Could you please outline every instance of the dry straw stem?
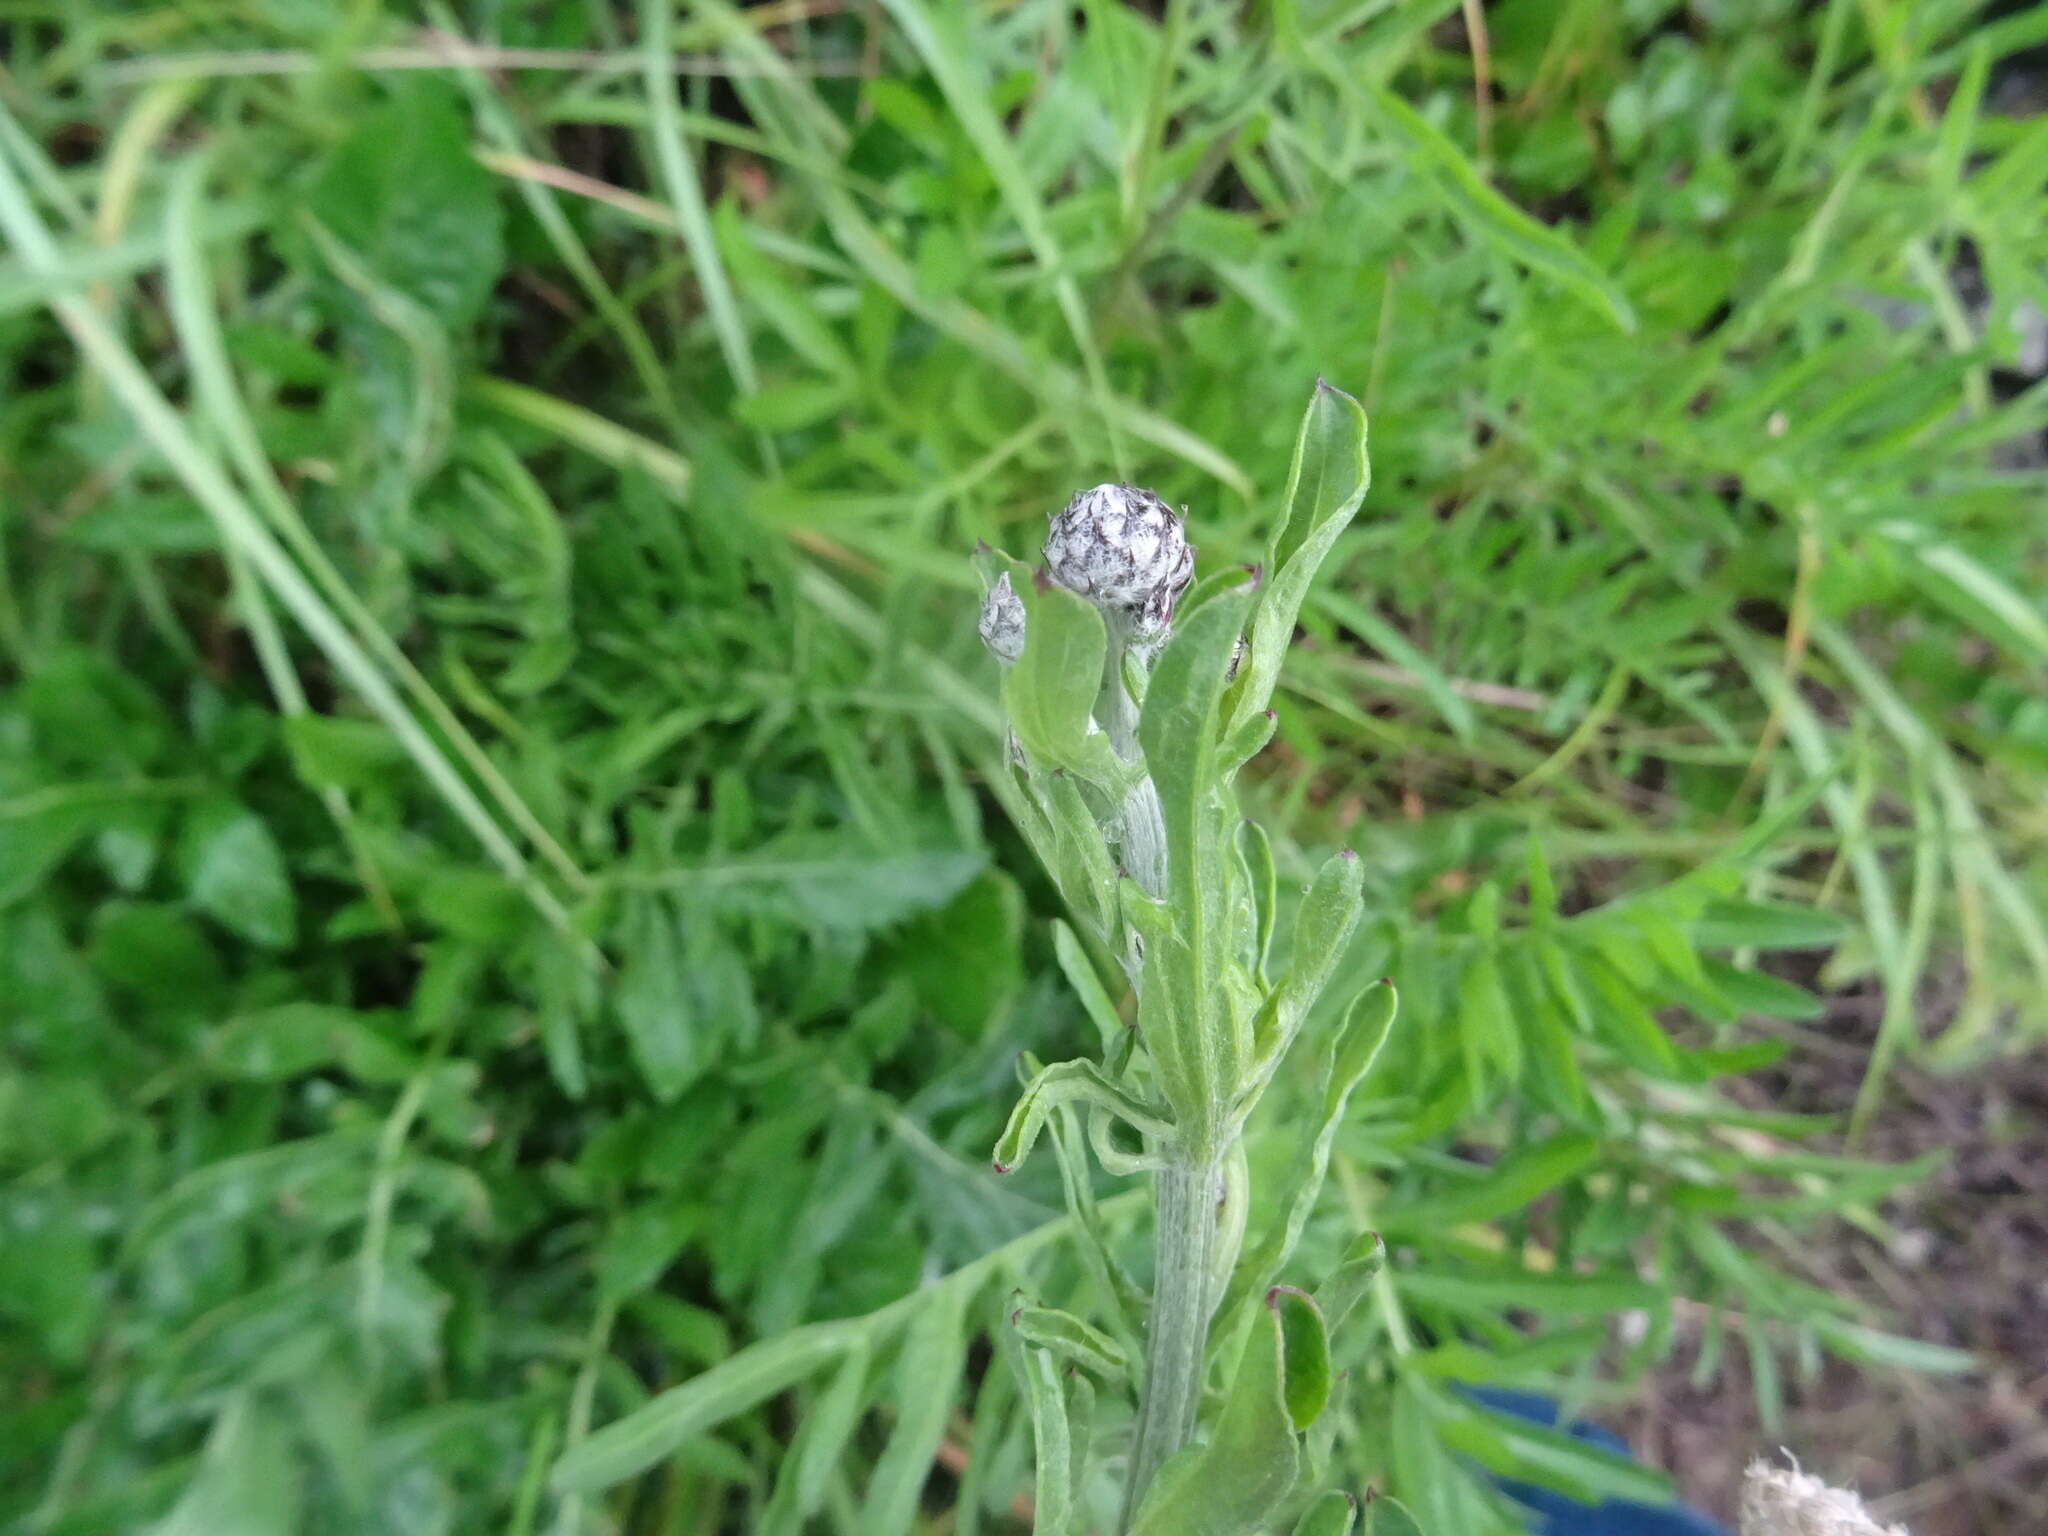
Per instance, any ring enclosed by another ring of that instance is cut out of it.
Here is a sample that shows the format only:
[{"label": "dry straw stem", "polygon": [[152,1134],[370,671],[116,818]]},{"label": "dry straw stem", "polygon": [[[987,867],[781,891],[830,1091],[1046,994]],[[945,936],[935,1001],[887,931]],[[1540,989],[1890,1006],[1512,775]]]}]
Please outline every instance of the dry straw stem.
[{"label": "dry straw stem", "polygon": [[1741,1536],[1910,1536],[1902,1525],[1880,1525],[1856,1494],[1833,1488],[1794,1466],[1782,1469],[1760,1459],[1751,1463],[1746,1472],[1741,1508]]}]

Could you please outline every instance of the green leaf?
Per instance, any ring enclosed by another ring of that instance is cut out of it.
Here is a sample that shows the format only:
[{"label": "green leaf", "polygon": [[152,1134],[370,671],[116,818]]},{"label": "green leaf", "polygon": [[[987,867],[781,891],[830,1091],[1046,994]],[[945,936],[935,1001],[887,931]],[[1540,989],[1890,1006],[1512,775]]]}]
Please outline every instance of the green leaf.
[{"label": "green leaf", "polygon": [[1423,1528],[1411,1511],[1400,1500],[1379,1495],[1368,1500],[1363,1536],[1424,1536]]},{"label": "green leaf", "polygon": [[1310,584],[1336,540],[1360,507],[1370,483],[1366,418],[1362,406],[1349,395],[1318,379],[1299,431],[1280,521],[1275,528],[1247,652],[1234,685],[1230,719],[1233,730],[1267,707]]},{"label": "green leaf", "polygon": [[551,1482],[560,1493],[590,1493],[630,1478],[663,1461],[687,1441],[811,1375],[844,1355],[864,1334],[860,1319],[803,1326],[757,1344],[659,1396],[634,1412],[598,1430],[563,1455],[554,1466]]},{"label": "green leaf", "polygon": [[1842,940],[1848,927],[1839,916],[1818,909],[1771,903],[1718,901],[1709,903],[1690,925],[1691,936],[1700,947],[1709,949],[1750,948],[1778,950],[1831,948]]},{"label": "green leaf", "polygon": [[1089,809],[1077,781],[1069,775],[1034,776],[1029,791],[1045,816],[1050,849],[1045,861],[1067,903],[1078,918],[1096,925],[1105,938],[1113,933],[1118,905],[1116,898],[1117,873],[1099,825]]},{"label": "green leaf", "polygon": [[608,1304],[616,1306],[653,1287],[691,1237],[704,1226],[705,1208],[695,1201],[671,1198],[665,1201],[642,1203],[614,1220],[596,1252],[595,1265],[600,1297]]},{"label": "green leaf", "polygon": [[469,131],[451,93],[431,82],[406,82],[386,104],[359,115],[306,194],[306,206],[378,279],[403,293],[453,331],[474,321],[497,279],[503,263],[502,218],[495,178],[471,156]]},{"label": "green leaf", "polygon": [[1456,1028],[1475,1083],[1483,1080],[1486,1068],[1493,1068],[1498,1082],[1510,1090],[1519,1082],[1522,1060],[1522,1044],[1519,1023],[1509,1005],[1493,950],[1482,950],[1459,979],[1457,989]]},{"label": "green leaf", "polygon": [[97,807],[72,801],[32,807],[16,812],[13,807],[0,806],[0,909],[34,891],[97,824]]},{"label": "green leaf", "polygon": [[1709,982],[1739,1014],[1759,1015],[1768,1018],[1803,1021],[1819,1017],[1827,1010],[1824,1000],[1794,983],[1766,972],[1742,969],[1711,957],[1704,957],[1703,972]]},{"label": "green leaf", "polygon": [[674,917],[660,901],[646,900],[638,903],[630,921],[626,955],[611,998],[643,1079],[658,1102],[670,1103],[698,1076],[703,1064],[684,951]]},{"label": "green leaf", "polygon": [[222,983],[222,963],[200,922],[176,904],[116,900],[102,904],[94,914],[91,955],[94,965],[108,981],[138,995],[153,995],[158,1007],[170,1012],[206,1008],[215,1001]]},{"label": "green leaf", "polygon": [[973,1291],[966,1285],[946,1285],[925,1298],[909,1326],[895,1370],[893,1401],[897,1421],[878,1461],[863,1504],[859,1526],[862,1536],[898,1536],[910,1530],[940,1444],[965,1365],[968,1333],[966,1310]]},{"label": "green leaf", "polygon": [[1386,86],[1360,75],[1350,81],[1373,101],[1385,121],[1418,161],[1431,172],[1450,203],[1478,235],[1511,260],[1553,280],[1629,334],[1637,328],[1633,310],[1621,288],[1563,233],[1537,220],[1497,192],[1468,157],[1444,133]]},{"label": "green leaf", "polygon": [[187,496],[170,493],[130,493],[108,499],[64,526],[64,540],[98,551],[170,555],[188,554],[218,549],[220,541],[217,528],[198,503]]},{"label": "green leaf", "polygon": [[1025,1387],[1033,1424],[1035,1453],[1034,1536],[1070,1536],[1074,1519],[1073,1452],[1067,1406],[1058,1366],[1050,1350],[1026,1348],[1023,1352]]},{"label": "green leaf", "polygon": [[1225,672],[1256,592],[1248,583],[1219,595],[1181,623],[1152,672],[1139,723],[1139,739],[1160,799],[1169,852],[1169,886],[1176,908],[1186,914],[1201,905],[1198,881],[1213,861],[1215,829],[1205,801],[1217,778],[1214,750],[1219,732],[1218,708],[1225,681]]},{"label": "green leaf", "polygon": [[831,1477],[844,1455],[863,1416],[870,1361],[867,1346],[857,1343],[848,1353],[825,1390],[802,1420],[788,1456],[799,1524],[815,1515],[824,1505]]},{"label": "green leaf", "polygon": [[184,1231],[229,1226],[261,1213],[274,1213],[301,1198],[308,1190],[341,1176],[358,1175],[367,1181],[369,1146],[361,1131],[351,1130],[289,1140],[211,1162],[187,1174],[146,1204],[122,1234],[126,1253],[141,1256],[159,1241]]},{"label": "green leaf", "polygon": [[1047,1351],[1109,1380],[1119,1380],[1128,1372],[1129,1364],[1122,1348],[1108,1336],[1063,1310],[1023,1302],[1013,1308],[1009,1321],[1025,1344],[1036,1350]]},{"label": "green leaf", "polygon": [[1235,1068],[1222,1057],[1231,1039],[1220,996],[1224,959],[1223,858],[1232,856],[1214,799],[1219,776],[1214,752],[1225,673],[1254,594],[1247,585],[1216,596],[1180,626],[1153,670],[1137,731],[1158,796],[1167,850],[1166,889],[1184,947],[1166,951],[1189,966],[1173,983],[1182,1003],[1161,1020],[1172,1040],[1146,1039],[1150,1048],[1171,1053],[1178,1065],[1178,1090],[1187,1096],[1176,1105],[1188,1118],[1211,1115],[1237,1085]]},{"label": "green leaf", "polygon": [[1439,1229],[1489,1220],[1520,1210],[1540,1195],[1586,1170],[1599,1157],[1599,1143],[1589,1135],[1569,1131],[1511,1151],[1477,1180],[1456,1184],[1420,1201],[1385,1212],[1384,1225],[1402,1230]]},{"label": "green leaf", "polygon": [[1364,868],[1353,850],[1344,848],[1323,863],[1303,899],[1295,920],[1288,970],[1283,982],[1282,1039],[1290,1038],[1294,1029],[1305,1019],[1345,953],[1360,916]]},{"label": "green leaf", "polygon": [[1294,1527],[1294,1536],[1350,1536],[1357,1515],[1357,1500],[1347,1493],[1332,1491],[1325,1493],[1313,1502]]},{"label": "green leaf", "polygon": [[332,1065],[367,1083],[399,1083],[419,1069],[417,1058],[374,1028],[369,1017],[347,1008],[308,1002],[277,1004],[239,1014],[218,1026],[204,1041],[200,1056],[209,1069],[221,1077],[263,1082],[279,1082]]},{"label": "green leaf", "polygon": [[1873,1365],[1931,1374],[1957,1374],[1976,1370],[1983,1363],[1971,1352],[1891,1334],[1820,1314],[1812,1320],[1814,1329],[1831,1349],[1846,1358]]},{"label": "green leaf", "polygon": [[1268,1522],[1295,1483],[1301,1452],[1289,1404],[1284,1311],[1269,1298],[1253,1324],[1209,1441],[1178,1452],[1160,1469],[1131,1526],[1131,1536],[1250,1536]]},{"label": "green leaf", "polygon": [[177,861],[190,898],[199,908],[242,937],[267,948],[281,948],[291,943],[296,933],[296,903],[280,849],[266,826],[251,811],[231,801],[214,799],[190,810],[181,834]]},{"label": "green leaf", "polygon": [[1276,1286],[1268,1293],[1267,1304],[1280,1317],[1283,1361],[1283,1395],[1290,1419],[1297,1430],[1305,1429],[1319,1417],[1328,1401],[1333,1378],[1327,1333],[1320,1310],[1306,1293],[1290,1286]]},{"label": "green leaf", "polygon": [[1395,1282],[1401,1292],[1416,1302],[1477,1315],[1517,1309],[1546,1314],[1589,1315],[1657,1307],[1669,1301],[1662,1291],[1646,1282],[1614,1276],[1520,1272],[1506,1276],[1475,1276],[1413,1270],[1396,1273]]},{"label": "green leaf", "polygon": [[1097,1030],[1105,1057],[1127,1030],[1081,941],[1063,921],[1055,918],[1051,925],[1057,963]]},{"label": "green leaf", "polygon": [[1258,979],[1264,984],[1277,916],[1277,872],[1270,839],[1260,823],[1247,820],[1240,829],[1238,846],[1255,918],[1253,952],[1249,959]]},{"label": "green leaf", "polygon": [[1589,1505],[1609,1499],[1656,1505],[1668,1504],[1671,1496],[1670,1480],[1624,1454],[1607,1450],[1563,1431],[1504,1414],[1466,1410],[1442,1416],[1437,1427],[1443,1440],[1500,1475],[1541,1483]]},{"label": "green leaf", "polygon": [[1116,779],[1115,761],[1107,736],[1094,726],[1092,716],[1103,684],[1107,638],[1101,614],[1084,599],[1064,589],[1013,580],[1027,611],[1025,649],[1003,677],[1003,698],[1011,726],[1030,759],[1045,769],[1069,771],[1106,784]]},{"label": "green leaf", "polygon": [[339,788],[356,792],[385,785],[404,762],[404,749],[384,725],[376,721],[306,712],[289,716],[282,722],[282,735],[296,772],[302,781],[315,788]]},{"label": "green leaf", "polygon": [[1316,1293],[1316,1301],[1325,1318],[1327,1328],[1334,1332],[1343,1322],[1368,1287],[1384,1268],[1386,1257],[1385,1243],[1377,1232],[1368,1231],[1360,1235],[1345,1252],[1334,1271]]},{"label": "green leaf", "polygon": [[[1325,1183],[1331,1151],[1352,1094],[1373,1068],[1389,1035],[1399,1000],[1392,983],[1383,980],[1365,991],[1353,1004],[1330,1050],[1320,1115],[1305,1140],[1285,1186],[1290,1192],[1284,1214],[1274,1221],[1257,1248],[1242,1260],[1238,1285],[1248,1289],[1269,1285],[1291,1258]],[[1355,1294],[1343,1302],[1347,1309]],[[1377,1235],[1368,1234],[1377,1247]]]},{"label": "green leaf", "polygon": [[986,867],[943,906],[913,916],[903,926],[893,952],[895,969],[914,985],[927,1011],[954,1031],[976,1038],[1022,981],[1020,945],[1024,900],[1015,882],[1002,871]]},{"label": "green leaf", "polygon": [[705,859],[651,873],[645,883],[682,894],[691,902],[727,915],[765,916],[838,933],[866,934],[948,901],[987,864],[984,853],[964,850],[884,851],[847,836],[793,837],[744,855]]},{"label": "green leaf", "polygon": [[1383,978],[1365,990],[1352,1005],[1338,1033],[1325,1088],[1324,1111],[1326,1119],[1340,1118],[1351,1096],[1373,1070],[1390,1035],[1399,1007],[1399,993],[1390,980]]},{"label": "green leaf", "polygon": [[1007,1174],[1018,1168],[1033,1149],[1051,1111],[1062,1104],[1085,1103],[1111,1113],[1153,1139],[1166,1139],[1173,1129],[1163,1116],[1123,1085],[1110,1079],[1097,1063],[1084,1059],[1075,1059],[1046,1066],[1037,1073],[1017,1103],[991,1155],[996,1172]]},{"label": "green leaf", "polygon": [[301,1529],[301,1483],[285,1418],[262,1407],[252,1393],[234,1395],[215,1419],[195,1477],[167,1518],[148,1528],[148,1536],[290,1536]]}]

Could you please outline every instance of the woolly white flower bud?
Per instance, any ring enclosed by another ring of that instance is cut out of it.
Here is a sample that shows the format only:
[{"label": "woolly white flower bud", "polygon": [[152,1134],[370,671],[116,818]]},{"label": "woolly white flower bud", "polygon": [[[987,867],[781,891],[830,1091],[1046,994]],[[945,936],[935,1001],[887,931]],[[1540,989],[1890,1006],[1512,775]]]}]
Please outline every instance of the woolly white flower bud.
[{"label": "woolly white flower bud", "polygon": [[1105,614],[1122,619],[1141,643],[1163,639],[1178,599],[1192,578],[1195,552],[1186,539],[1182,520],[1152,491],[1126,485],[1105,484],[1077,493],[1062,511],[1052,516],[1044,550],[1046,569],[1053,582],[1093,601]]},{"label": "woolly white flower bud", "polygon": [[1026,617],[1023,603],[1012,587],[1009,574],[1004,572],[987,594],[978,623],[979,634],[987,648],[1002,666],[1012,665],[1020,656],[1024,647]]},{"label": "woolly white flower bud", "polygon": [[1786,1470],[1759,1459],[1747,1468],[1741,1503],[1741,1536],[1909,1536],[1903,1525],[1880,1526],[1856,1494],[1832,1488],[1794,1466]]}]

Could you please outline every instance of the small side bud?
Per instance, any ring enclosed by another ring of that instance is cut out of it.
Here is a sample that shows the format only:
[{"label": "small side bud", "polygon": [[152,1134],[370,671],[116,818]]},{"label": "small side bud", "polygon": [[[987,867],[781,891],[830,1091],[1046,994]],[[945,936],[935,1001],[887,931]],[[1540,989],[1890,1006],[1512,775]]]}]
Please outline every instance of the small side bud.
[{"label": "small side bud", "polygon": [[981,639],[1000,665],[1010,666],[1021,656],[1024,647],[1026,616],[1022,601],[1012,587],[1009,575],[1006,571],[988,592],[981,611],[978,628]]}]

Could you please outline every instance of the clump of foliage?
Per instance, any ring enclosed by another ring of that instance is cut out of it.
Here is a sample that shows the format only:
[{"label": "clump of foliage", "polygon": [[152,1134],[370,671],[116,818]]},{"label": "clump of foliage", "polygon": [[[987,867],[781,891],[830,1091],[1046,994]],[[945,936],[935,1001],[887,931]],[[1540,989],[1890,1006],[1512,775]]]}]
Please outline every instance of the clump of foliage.
[{"label": "clump of foliage", "polygon": [[[1152,1173],[1156,1195],[1154,1278],[1142,1328],[1124,1307],[1129,1281],[1091,1223],[1092,1202],[1076,1195],[1071,1214],[1090,1240],[1111,1336],[1064,1312],[1021,1308],[1015,1320],[1029,1342],[1040,1531],[1085,1531],[1103,1525],[1090,1508],[1093,1385],[1060,1386],[1054,1357],[1071,1354],[1122,1395],[1135,1364],[1118,1341],[1144,1337],[1140,1392],[1123,1460],[1120,1531],[1254,1533],[1276,1519],[1298,1480],[1300,1444],[1330,1397],[1328,1318],[1311,1296],[1279,1282],[1325,1178],[1330,1146],[1348,1102],[1377,1059],[1396,1011],[1391,985],[1381,981],[1350,1006],[1327,1054],[1323,1108],[1282,1199],[1251,1187],[1242,1130],[1307,1025],[1358,921],[1363,881],[1356,854],[1343,849],[1321,867],[1303,901],[1286,961],[1272,953],[1279,898],[1269,839],[1237,813],[1235,778],[1272,735],[1278,716],[1267,706],[1313,573],[1356,511],[1369,485],[1364,416],[1353,399],[1319,382],[1309,409],[1264,572],[1227,572],[1185,595],[1195,564],[1179,519],[1148,493],[1114,485],[1079,494],[1053,521],[1043,568],[1003,560],[984,609],[983,636],[1008,669],[1003,689],[1019,772],[1004,796],[1094,948],[1118,957],[1138,1007],[1122,1021],[1077,945],[1064,951],[1103,1034],[1104,1060],[1071,1059],[1036,1072],[995,1150],[996,1171],[1010,1173],[1043,1135],[1049,1115],[1084,1108],[1097,1160],[1115,1175]],[[1208,1437],[1197,1440],[1213,1331],[1242,1355]],[[1366,1248],[1330,1277],[1332,1309],[1346,1311],[1379,1265],[1378,1239],[1368,1233]],[[1069,1188],[1085,1186],[1086,1170],[1066,1168]],[[1119,1129],[1139,1138],[1135,1151],[1117,1146]]]},{"label": "clump of foliage", "polygon": [[[1978,1059],[2043,1029],[2040,428],[2023,318],[2041,296],[2040,140],[2009,61],[2040,38],[2033,15],[1971,4],[1489,5],[1483,49],[1450,4],[878,5],[429,7],[215,9],[83,2],[9,17],[0,137],[0,1412],[0,1518],[43,1534],[172,1526],[261,1530],[1006,1529],[1033,1480],[1031,1364],[1011,1311],[1114,1317],[1053,1160],[990,1174],[1019,1051],[1066,1059],[1101,1041],[1051,922],[1064,908],[1001,806],[1001,719],[961,614],[972,541],[1011,542],[1090,467],[1196,507],[1211,569],[1260,558],[1285,478],[1301,379],[1351,380],[1375,418],[1375,511],[1335,539],[1282,674],[1278,734],[1237,788],[1272,837],[1283,946],[1299,890],[1338,845],[1359,850],[1361,916],[1332,995],[1397,975],[1406,1020],[1339,1126],[1292,1272],[1327,1276],[1369,1229],[1388,1257],[1332,1357],[1342,1382],[1302,1447],[1332,1488],[1381,1479],[1432,1530],[1507,1529],[1498,1476],[1648,1496],[1654,1479],[1482,1408],[1468,1385],[1532,1386],[1595,1411],[1686,1337],[1705,1377],[1740,1355],[1768,1412],[1825,1356],[1943,1366],[1812,1283],[1801,1244],[1839,1210],[1878,1233],[1891,1170],[1841,1157],[1835,1125],[1734,1101],[1724,1080],[1802,1042],[1824,990],[1883,993],[1862,1116],[1881,1115],[1889,1061]],[[1251,1188],[1282,1189],[1324,1087],[1301,1051],[1282,1064],[1243,1140]],[[1142,1198],[1078,1179],[1116,1253],[1143,1254]],[[604,1429],[659,1406],[637,1476],[592,1461]],[[1914,1005],[1931,976],[1957,982],[1938,1035]]]}]

